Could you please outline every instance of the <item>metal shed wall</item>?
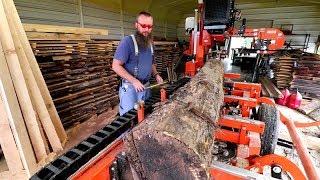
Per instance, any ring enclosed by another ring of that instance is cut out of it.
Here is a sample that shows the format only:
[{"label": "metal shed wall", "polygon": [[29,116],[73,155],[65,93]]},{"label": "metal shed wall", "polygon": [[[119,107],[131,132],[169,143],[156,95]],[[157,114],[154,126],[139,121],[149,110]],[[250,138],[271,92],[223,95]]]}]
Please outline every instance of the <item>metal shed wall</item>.
[{"label": "metal shed wall", "polygon": [[[14,0],[15,3],[23,23],[47,24],[54,25],[70,26],[79,27],[83,24],[83,27],[99,28],[109,30],[109,39],[121,39],[122,35],[127,35],[134,32],[134,28],[135,14],[129,14],[124,11],[121,12],[121,7],[117,11],[113,8],[108,9],[100,6],[88,1],[80,0]],[[177,37],[176,25],[160,21],[159,22],[155,16],[154,23],[155,25],[153,35],[161,38],[174,39]]]}]

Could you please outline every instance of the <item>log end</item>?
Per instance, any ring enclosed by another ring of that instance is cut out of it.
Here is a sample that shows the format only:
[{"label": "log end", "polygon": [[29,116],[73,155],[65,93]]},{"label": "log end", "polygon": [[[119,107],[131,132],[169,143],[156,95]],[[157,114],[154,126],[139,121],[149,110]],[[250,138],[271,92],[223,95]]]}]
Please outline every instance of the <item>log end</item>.
[{"label": "log end", "polygon": [[[208,177],[205,165],[203,165],[198,155],[192,150],[178,140],[164,134],[160,132],[149,135],[142,135],[136,132],[134,133],[130,133],[128,140],[130,141],[125,141],[125,145],[128,149],[128,155],[131,165],[135,166],[135,170],[142,179],[208,179]],[[130,140],[130,139],[134,138],[134,141]]]}]

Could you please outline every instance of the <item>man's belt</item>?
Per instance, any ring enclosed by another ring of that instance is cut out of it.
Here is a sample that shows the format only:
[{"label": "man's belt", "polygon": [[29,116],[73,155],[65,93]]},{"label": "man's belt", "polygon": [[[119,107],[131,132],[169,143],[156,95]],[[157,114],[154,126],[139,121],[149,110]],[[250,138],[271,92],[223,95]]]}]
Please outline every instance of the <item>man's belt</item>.
[{"label": "man's belt", "polygon": [[[141,83],[145,85],[145,84],[149,83],[149,80],[143,80],[145,81],[139,80]],[[130,83],[130,82],[124,79],[122,79],[122,82],[125,83]]]}]

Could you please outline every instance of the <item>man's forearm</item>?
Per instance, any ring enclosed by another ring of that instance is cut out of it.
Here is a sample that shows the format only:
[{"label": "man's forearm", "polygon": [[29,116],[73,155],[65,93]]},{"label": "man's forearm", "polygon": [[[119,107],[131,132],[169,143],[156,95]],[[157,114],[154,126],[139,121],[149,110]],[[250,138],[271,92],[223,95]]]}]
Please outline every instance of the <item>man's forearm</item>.
[{"label": "man's forearm", "polygon": [[156,65],[154,64],[152,64],[152,75],[155,76],[157,74],[159,74],[156,68]]},{"label": "man's forearm", "polygon": [[113,69],[121,78],[125,79],[131,83],[133,83],[134,79],[135,80],[137,79],[135,78],[129,73],[128,73],[124,67],[120,65],[115,65],[114,67],[113,65]]}]

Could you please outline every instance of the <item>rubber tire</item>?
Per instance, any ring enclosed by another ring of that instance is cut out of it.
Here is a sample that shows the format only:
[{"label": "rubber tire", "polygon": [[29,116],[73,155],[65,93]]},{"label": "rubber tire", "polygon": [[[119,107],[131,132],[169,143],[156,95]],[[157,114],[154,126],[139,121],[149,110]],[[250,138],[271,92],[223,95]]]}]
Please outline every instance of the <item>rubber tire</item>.
[{"label": "rubber tire", "polygon": [[266,104],[261,104],[258,111],[259,120],[265,123],[265,129],[262,135],[261,136],[261,148],[260,155],[274,154],[275,148],[277,144],[279,131],[280,115],[279,111],[277,110],[275,106],[270,105]]}]

